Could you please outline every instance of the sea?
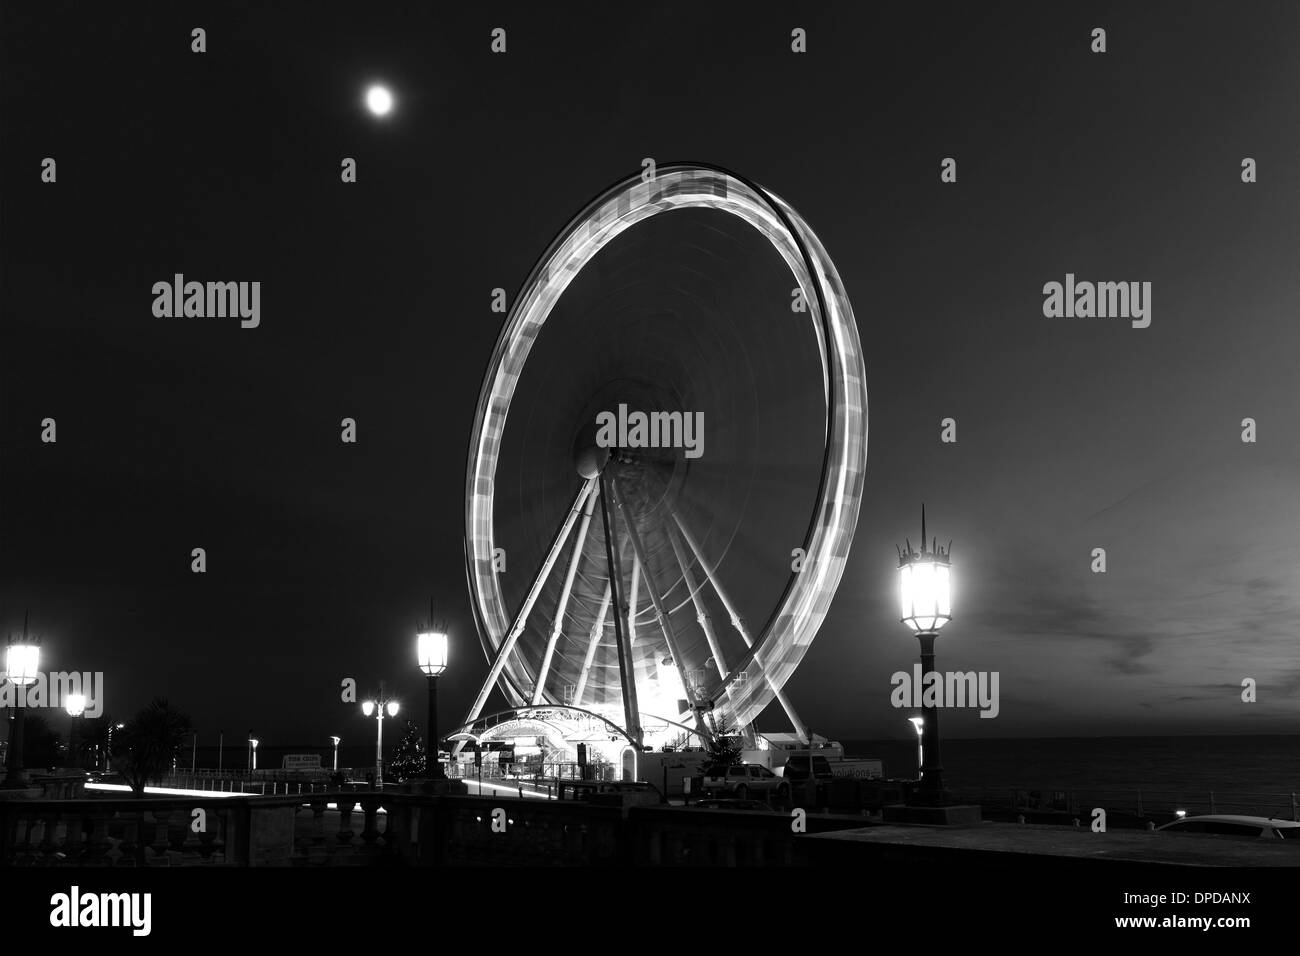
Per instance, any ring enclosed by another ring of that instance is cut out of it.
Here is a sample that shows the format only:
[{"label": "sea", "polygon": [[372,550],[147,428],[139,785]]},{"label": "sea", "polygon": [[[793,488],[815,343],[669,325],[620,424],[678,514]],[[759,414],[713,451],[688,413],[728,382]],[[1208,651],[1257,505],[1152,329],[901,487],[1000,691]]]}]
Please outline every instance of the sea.
[{"label": "sea", "polygon": [[[946,786],[959,788],[1014,788],[1043,790],[1139,790],[1182,792],[1300,794],[1300,735],[1269,735],[1265,736],[1222,736],[1094,737],[943,740],[941,754]],[[915,777],[917,760],[916,740],[842,740],[847,756],[881,758],[886,777]]]}]

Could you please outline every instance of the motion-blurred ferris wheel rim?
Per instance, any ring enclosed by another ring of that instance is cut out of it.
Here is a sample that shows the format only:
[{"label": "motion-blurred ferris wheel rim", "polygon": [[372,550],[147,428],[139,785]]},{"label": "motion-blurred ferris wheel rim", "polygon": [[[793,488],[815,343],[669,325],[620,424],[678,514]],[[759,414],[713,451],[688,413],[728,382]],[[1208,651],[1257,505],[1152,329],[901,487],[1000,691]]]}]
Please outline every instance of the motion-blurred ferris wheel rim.
[{"label": "motion-blurred ferris wheel rim", "polygon": [[[691,208],[719,209],[748,223],[767,239],[794,273],[818,336],[826,404],[824,455],[816,502],[803,543],[803,568],[789,577],[781,597],[748,651],[708,693],[709,698],[727,697],[729,716],[737,726],[747,725],[772,701],[799,663],[820,626],[841,578],[860,509],[867,450],[867,396],[861,347],[852,309],[835,266],[816,235],[793,208],[755,183],[716,165],[697,163],[660,164],[652,180],[636,173],[603,191],[561,230],[535,265],[511,307],[484,376],[471,433],[466,478],[466,567],[475,621],[489,658],[499,654],[514,618],[503,597],[494,564],[493,520],[497,463],[511,401],[533,344],[568,285],[598,252],[628,228],[662,212]],[[501,688],[518,706],[529,700],[509,666],[498,671]],[[760,655],[764,680],[733,682]]]}]

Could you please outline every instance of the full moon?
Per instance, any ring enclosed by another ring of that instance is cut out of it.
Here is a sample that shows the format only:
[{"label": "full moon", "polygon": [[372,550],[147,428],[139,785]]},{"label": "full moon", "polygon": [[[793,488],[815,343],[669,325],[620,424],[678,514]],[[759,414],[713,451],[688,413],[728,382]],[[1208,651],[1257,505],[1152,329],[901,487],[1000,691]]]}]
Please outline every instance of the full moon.
[{"label": "full moon", "polygon": [[383,116],[390,112],[393,102],[391,93],[385,88],[381,86],[372,86],[366,94],[366,103],[371,112],[378,116]]}]

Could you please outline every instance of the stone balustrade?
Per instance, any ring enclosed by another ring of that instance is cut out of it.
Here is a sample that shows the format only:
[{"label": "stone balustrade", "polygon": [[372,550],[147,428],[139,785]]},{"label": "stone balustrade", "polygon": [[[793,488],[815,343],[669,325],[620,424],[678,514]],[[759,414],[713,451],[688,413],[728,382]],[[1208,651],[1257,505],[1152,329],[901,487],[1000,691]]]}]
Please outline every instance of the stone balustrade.
[{"label": "stone balustrade", "polygon": [[[803,861],[789,814],[701,810],[663,806],[624,806],[524,798],[404,793],[348,792],[266,797],[252,795],[64,800],[33,799],[0,800],[0,867],[244,866],[613,865],[739,864],[788,865]],[[808,815],[808,831],[863,826],[864,818]]]}]

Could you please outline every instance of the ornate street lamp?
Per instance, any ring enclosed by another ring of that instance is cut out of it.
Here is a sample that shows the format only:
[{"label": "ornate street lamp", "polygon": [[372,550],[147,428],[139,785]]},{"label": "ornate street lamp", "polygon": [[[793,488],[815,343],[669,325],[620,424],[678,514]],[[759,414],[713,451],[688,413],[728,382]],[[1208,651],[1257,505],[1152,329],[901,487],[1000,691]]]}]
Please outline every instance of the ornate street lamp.
[{"label": "ornate street lamp", "polygon": [[[906,553],[899,549],[901,621],[916,633],[921,646],[922,682],[934,669],[934,643],[940,630],[951,618],[951,598],[950,549],[939,549],[936,542],[927,551],[926,542],[925,511],[923,504],[921,550],[914,552],[908,540]],[[926,803],[942,803],[943,788],[938,719],[938,708],[925,705],[923,694],[922,721],[918,728],[919,743],[924,759],[921,768],[921,790]]]},{"label": "ornate street lamp", "polygon": [[82,694],[70,694],[65,697],[65,708],[70,718],[69,747],[69,756],[74,767],[80,767],[80,762],[78,751],[79,742],[78,738],[79,720],[84,713],[86,704],[86,696]]},{"label": "ornate street lamp", "polygon": [[443,779],[445,775],[438,758],[439,750],[439,741],[437,715],[437,679],[446,670],[448,657],[448,636],[444,631],[434,630],[431,622],[430,629],[417,635],[417,659],[420,670],[426,675],[428,686],[428,719],[426,747],[427,760],[426,777],[434,780]]},{"label": "ornate street lamp", "polygon": [[[39,641],[28,637],[26,617],[22,639],[10,638],[6,651],[6,677],[19,688],[37,681],[40,653]],[[10,741],[8,749],[6,778],[0,788],[9,789],[26,788],[28,784],[23,765],[23,750],[25,698],[16,701],[10,729]]]},{"label": "ornate street lamp", "polygon": [[385,698],[381,684],[381,692],[378,699],[365,701],[362,705],[363,714],[367,717],[375,716],[377,726],[375,785],[377,790],[382,790],[383,783],[382,772],[382,720],[385,715],[395,718],[399,709],[398,701]]}]

